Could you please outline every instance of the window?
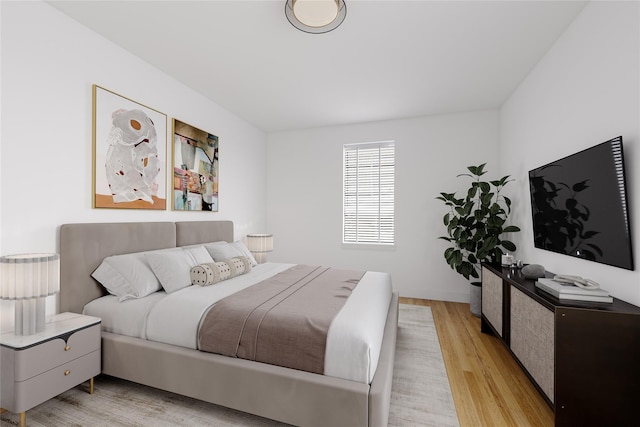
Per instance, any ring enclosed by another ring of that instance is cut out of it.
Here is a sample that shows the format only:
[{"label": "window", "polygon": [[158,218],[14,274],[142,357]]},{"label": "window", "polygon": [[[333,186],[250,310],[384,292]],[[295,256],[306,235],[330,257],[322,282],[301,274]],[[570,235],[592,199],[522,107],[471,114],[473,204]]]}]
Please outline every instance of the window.
[{"label": "window", "polygon": [[343,243],[390,244],[394,244],[394,192],[395,170],[395,145],[393,141],[383,142],[344,145],[343,204]]}]

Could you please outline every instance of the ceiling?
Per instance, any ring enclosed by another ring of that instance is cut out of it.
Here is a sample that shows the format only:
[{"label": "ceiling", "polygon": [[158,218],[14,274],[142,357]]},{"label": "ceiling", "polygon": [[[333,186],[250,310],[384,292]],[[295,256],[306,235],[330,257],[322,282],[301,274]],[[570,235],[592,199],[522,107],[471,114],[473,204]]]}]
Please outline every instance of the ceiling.
[{"label": "ceiling", "polygon": [[308,34],[295,29],[284,16],[284,0],[236,1],[48,1],[54,7],[266,132],[499,108],[554,43],[585,5],[583,1],[403,1],[346,0],[348,14],[343,24],[334,31],[323,34]]}]

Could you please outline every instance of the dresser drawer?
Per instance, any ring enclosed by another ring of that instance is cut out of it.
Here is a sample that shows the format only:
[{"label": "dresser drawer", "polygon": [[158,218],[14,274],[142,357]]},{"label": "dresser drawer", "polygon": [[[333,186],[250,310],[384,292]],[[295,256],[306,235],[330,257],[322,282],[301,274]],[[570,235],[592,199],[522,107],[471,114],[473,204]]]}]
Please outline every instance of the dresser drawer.
[{"label": "dresser drawer", "polygon": [[98,349],[94,351],[70,362],[63,364],[41,374],[24,381],[14,383],[14,390],[16,407],[7,409],[15,413],[23,412],[37,405],[46,401],[52,397],[64,392],[73,387],[96,376],[100,373],[101,366],[101,351]]},{"label": "dresser drawer", "polygon": [[90,353],[100,349],[100,342],[101,338],[100,327],[100,323],[72,333],[66,341],[60,337],[23,350],[15,351],[14,370],[14,382],[24,381],[79,358]]},{"label": "dresser drawer", "polygon": [[482,271],[482,298],[481,303],[482,309],[482,313],[493,327],[500,337],[504,337],[503,324],[503,309],[504,305],[503,300],[503,283],[502,278],[483,266]]}]

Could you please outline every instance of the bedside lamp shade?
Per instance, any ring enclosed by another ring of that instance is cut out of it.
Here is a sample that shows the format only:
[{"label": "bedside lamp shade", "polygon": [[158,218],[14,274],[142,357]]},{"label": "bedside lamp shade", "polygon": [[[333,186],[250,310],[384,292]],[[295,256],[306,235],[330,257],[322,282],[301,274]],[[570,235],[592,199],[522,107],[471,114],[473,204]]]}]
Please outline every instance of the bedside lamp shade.
[{"label": "bedside lamp shade", "polygon": [[247,246],[249,250],[254,256],[258,263],[264,263],[266,260],[266,253],[273,250],[273,235],[269,234],[247,234]]},{"label": "bedside lamp shade", "polygon": [[45,321],[45,297],[58,293],[60,288],[59,263],[59,254],[19,254],[17,255],[9,255],[0,257],[0,299],[15,300],[15,335],[29,335],[43,330]]}]

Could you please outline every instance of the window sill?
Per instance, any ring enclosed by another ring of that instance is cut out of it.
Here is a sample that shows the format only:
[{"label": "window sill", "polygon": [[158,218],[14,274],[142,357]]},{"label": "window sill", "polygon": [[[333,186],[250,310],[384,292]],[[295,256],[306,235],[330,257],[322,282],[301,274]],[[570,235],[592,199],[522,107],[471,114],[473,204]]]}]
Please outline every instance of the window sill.
[{"label": "window sill", "polygon": [[388,251],[394,251],[396,247],[395,243],[393,244],[371,243],[342,243],[342,249],[358,249]]}]

